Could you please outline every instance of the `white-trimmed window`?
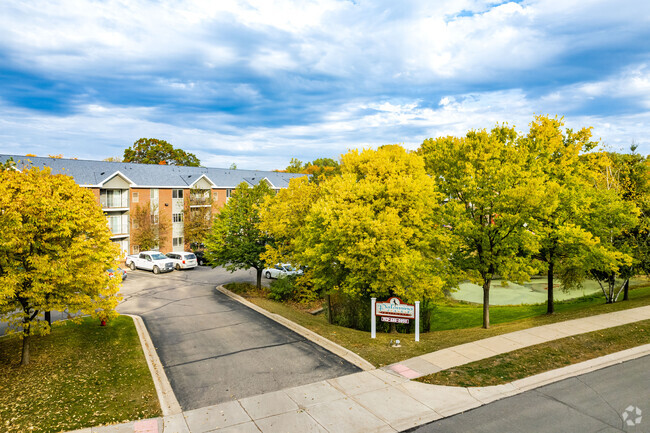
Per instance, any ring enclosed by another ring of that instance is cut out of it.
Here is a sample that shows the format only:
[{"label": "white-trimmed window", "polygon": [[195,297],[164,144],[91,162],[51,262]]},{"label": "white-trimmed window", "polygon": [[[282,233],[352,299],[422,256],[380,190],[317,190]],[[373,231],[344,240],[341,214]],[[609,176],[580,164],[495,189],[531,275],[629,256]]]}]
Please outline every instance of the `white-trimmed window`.
[{"label": "white-trimmed window", "polygon": [[103,189],[104,190],[100,190],[100,202],[103,208],[128,208],[128,190],[112,189],[107,190]]},{"label": "white-trimmed window", "polygon": [[182,246],[184,245],[183,238],[184,237],[175,237],[172,239],[173,243],[173,247],[177,247]]},{"label": "white-trimmed window", "polygon": [[140,250],[140,246],[138,245],[133,245],[132,248],[133,254],[139,254]]},{"label": "white-trimmed window", "polygon": [[177,199],[182,199],[183,197],[183,190],[181,189],[176,189],[172,190],[172,198]]},{"label": "white-trimmed window", "polygon": [[175,213],[172,215],[173,221],[174,223],[183,222],[183,213]]},{"label": "white-trimmed window", "polygon": [[139,201],[139,192],[135,191],[133,192],[132,193],[132,202],[134,203],[138,203]]}]

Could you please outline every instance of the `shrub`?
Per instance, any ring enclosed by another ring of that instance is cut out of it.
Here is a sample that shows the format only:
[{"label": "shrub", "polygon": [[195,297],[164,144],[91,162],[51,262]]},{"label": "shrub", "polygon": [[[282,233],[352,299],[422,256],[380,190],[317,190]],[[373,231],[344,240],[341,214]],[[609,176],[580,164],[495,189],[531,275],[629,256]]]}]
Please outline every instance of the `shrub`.
[{"label": "shrub", "polygon": [[268,297],[271,299],[278,301],[286,301],[294,298],[296,290],[295,283],[296,277],[292,275],[290,276],[282,277],[272,282],[271,281]]}]

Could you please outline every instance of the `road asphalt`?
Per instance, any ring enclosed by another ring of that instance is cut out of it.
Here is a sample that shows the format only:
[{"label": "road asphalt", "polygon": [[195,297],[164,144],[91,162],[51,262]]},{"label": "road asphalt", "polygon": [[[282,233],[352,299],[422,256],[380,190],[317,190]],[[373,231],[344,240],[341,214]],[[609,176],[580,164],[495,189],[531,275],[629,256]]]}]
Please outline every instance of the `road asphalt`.
[{"label": "road asphalt", "polygon": [[183,410],[194,409],[355,373],[360,369],[303,337],[216,291],[214,286],[232,281],[254,281],[254,273],[246,271],[231,273],[219,268],[199,267],[193,270],[184,270],[158,275],[139,270],[130,272],[122,291],[125,300],[118,307],[119,313],[140,315],[144,321],[175,394]]},{"label": "road asphalt", "polygon": [[501,433],[510,432],[567,432],[615,432],[650,431],[650,372],[648,368],[650,357],[646,356],[551,384],[485,405],[475,409],[430,423],[407,431],[412,433],[457,432]]}]

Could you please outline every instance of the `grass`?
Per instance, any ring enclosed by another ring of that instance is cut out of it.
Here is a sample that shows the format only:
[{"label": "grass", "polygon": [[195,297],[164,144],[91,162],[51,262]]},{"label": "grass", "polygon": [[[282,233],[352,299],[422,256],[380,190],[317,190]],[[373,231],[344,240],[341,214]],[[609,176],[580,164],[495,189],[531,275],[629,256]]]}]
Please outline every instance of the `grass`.
[{"label": "grass", "polygon": [[650,320],[644,321],[565,338],[525,348],[446,370],[417,379],[418,381],[430,384],[471,387],[472,386],[487,386],[503,384],[519,379],[623,350],[650,343]]},{"label": "grass", "polygon": [[[276,302],[265,298],[265,292],[258,292],[254,286],[239,283],[226,285],[226,288],[246,297],[252,302],[269,311],[278,314],[315,332],[356,353],[377,367],[388,365],[406,359],[445,348],[522,329],[583,317],[638,307],[650,304],[650,287],[643,287],[630,290],[630,301],[605,304],[603,297],[592,296],[556,303],[556,313],[552,315],[545,315],[546,308],[545,304],[516,306],[495,306],[490,308],[491,324],[489,329],[481,329],[482,317],[482,309],[480,305],[450,302],[437,308],[432,317],[432,331],[420,334],[420,342],[416,343],[412,334],[392,334],[378,333],[376,339],[372,340],[369,332],[360,331],[328,324],[324,314],[313,316],[305,309],[296,304]],[[400,339],[401,348],[390,347],[389,341],[396,338]]]},{"label": "grass", "polygon": [[151,376],[142,351],[136,329],[130,317],[120,316],[104,327],[99,326],[99,321],[87,318],[78,324],[69,322],[53,327],[51,335],[31,338],[31,361],[29,366],[19,366],[22,342],[19,338],[7,337],[0,339],[0,430],[6,432],[53,432],[73,430],[103,424],[109,424],[160,416],[161,410]]}]

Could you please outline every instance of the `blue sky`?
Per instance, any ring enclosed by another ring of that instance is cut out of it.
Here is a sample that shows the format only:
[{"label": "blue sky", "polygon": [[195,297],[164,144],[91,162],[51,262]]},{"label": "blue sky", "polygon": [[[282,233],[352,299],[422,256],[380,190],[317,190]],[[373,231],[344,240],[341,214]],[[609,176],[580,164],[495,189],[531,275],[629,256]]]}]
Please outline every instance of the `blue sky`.
[{"label": "blue sky", "polygon": [[594,136],[614,150],[626,150],[633,141],[645,155],[650,152],[650,1],[549,0],[509,2],[470,0],[438,1],[240,1],[228,0],[166,1],[5,1],[0,2],[0,153],[49,155],[95,159],[119,155],[139,137],[158,137],[197,155],[206,166],[264,169],[284,168],[293,156],[305,162],[320,157],[336,157],[350,149],[398,143],[415,150],[425,138],[464,134],[468,129],[489,128],[497,122],[508,122],[525,132],[534,114],[561,115],[569,127],[594,126]]}]

